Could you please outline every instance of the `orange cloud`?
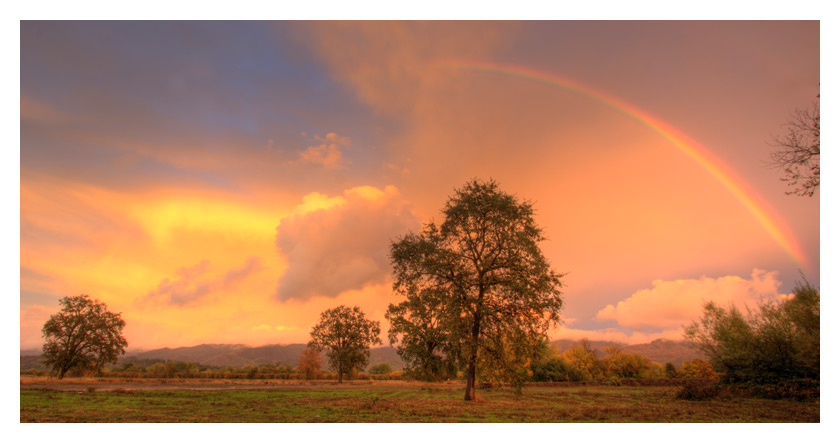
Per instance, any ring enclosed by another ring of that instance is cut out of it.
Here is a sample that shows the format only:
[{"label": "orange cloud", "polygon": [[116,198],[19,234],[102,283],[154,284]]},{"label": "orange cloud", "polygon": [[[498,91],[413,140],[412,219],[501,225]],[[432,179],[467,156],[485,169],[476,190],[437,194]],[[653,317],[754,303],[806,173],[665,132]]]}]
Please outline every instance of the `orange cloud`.
[{"label": "orange cloud", "polygon": [[369,284],[380,282],[390,274],[388,254],[390,240],[418,227],[419,223],[407,204],[394,186],[386,186],[384,190],[369,186],[360,186],[345,191],[342,196],[330,198],[321,194],[308,194],[295,214],[282,220],[277,227],[276,246],[290,264],[278,284],[277,297],[281,300],[299,299],[303,300],[316,296],[334,297],[347,290],[360,289]]},{"label": "orange cloud", "polygon": [[349,145],[349,139],[345,137],[341,137],[334,133],[329,133],[323,138],[316,136],[316,140],[324,142],[317,146],[309,146],[306,150],[298,152],[298,160],[292,164],[313,164],[320,165],[328,169],[346,169],[346,161],[342,155],[341,147]]},{"label": "orange cloud", "polygon": [[151,301],[179,305],[196,302],[210,293],[229,288],[254,273],[263,270],[259,258],[251,256],[243,266],[229,271],[219,278],[213,279],[201,278],[206,272],[210,262],[205,260],[193,267],[179,269],[177,273],[179,278],[175,280],[168,278],[163,279],[154,290],[150,292],[142,302]]},{"label": "orange cloud", "polygon": [[362,100],[386,112],[401,111],[412,111],[418,104],[416,100],[428,83],[433,83],[439,78],[434,63],[441,59],[463,57],[482,57],[487,56],[509,45],[511,31],[521,25],[511,22],[409,22],[356,21],[352,22],[314,22],[301,29],[311,43],[316,54],[321,56],[329,66],[335,79],[351,86]]},{"label": "orange cloud", "polygon": [[710,301],[726,306],[733,303],[736,307],[753,306],[763,298],[779,298],[778,289],[782,283],[777,280],[777,272],[770,272],[755,268],[749,280],[736,276],[727,276],[716,278],[702,277],[698,279],[683,279],[671,281],[655,280],[652,288],[639,290],[624,300],[601,309],[597,314],[599,320],[614,320],[621,326],[631,328],[678,329],[701,317],[704,303]]}]

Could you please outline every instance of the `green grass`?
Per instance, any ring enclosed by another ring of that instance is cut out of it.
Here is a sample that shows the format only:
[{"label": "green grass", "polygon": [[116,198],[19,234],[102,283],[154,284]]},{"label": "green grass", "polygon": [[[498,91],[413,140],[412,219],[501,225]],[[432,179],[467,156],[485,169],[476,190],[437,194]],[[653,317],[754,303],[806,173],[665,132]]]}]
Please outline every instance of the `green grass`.
[{"label": "green grass", "polygon": [[338,389],[326,386],[257,390],[141,390],[80,392],[34,389],[20,389],[20,422],[27,422],[660,422],[819,422],[819,401],[804,402],[731,397],[702,401],[677,400],[675,387],[527,387],[520,398],[508,390],[479,391],[479,402],[463,402],[463,387],[453,385],[407,386],[362,385]]}]

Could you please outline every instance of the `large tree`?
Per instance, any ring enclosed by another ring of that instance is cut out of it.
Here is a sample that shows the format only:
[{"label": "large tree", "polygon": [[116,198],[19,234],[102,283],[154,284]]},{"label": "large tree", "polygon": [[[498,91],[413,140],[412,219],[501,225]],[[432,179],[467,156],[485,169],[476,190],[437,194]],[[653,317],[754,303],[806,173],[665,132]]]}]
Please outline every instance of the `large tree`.
[{"label": "large tree", "polygon": [[104,303],[92,299],[87,295],[63,297],[59,302],[62,307],[60,312],[51,316],[43,327],[42,331],[45,342],[43,346],[43,360],[62,379],[71,368],[80,367],[99,370],[107,363],[116,363],[119,356],[123,354],[127,343],[122,334],[125,323],[121,318],[120,313],[111,313]]},{"label": "large tree", "polygon": [[802,196],[812,196],[820,183],[820,107],[818,94],[817,99],[808,109],[797,109],[791,114],[791,118],[784,126],[786,133],[775,137],[773,145],[777,148],[771,155],[771,165],[783,171],[784,175],[781,180],[787,182],[793,189],[787,193]]},{"label": "large tree", "polygon": [[451,196],[443,208],[444,222],[439,226],[430,221],[420,233],[409,233],[392,243],[391,248],[395,291],[406,297],[406,301],[388,308],[392,318],[398,317],[421,327],[397,329],[395,335],[400,336],[404,352],[414,348],[411,343],[435,342],[436,349],[415,346],[428,356],[455,355],[461,367],[466,367],[467,382],[465,400],[475,400],[476,369],[479,363],[494,365],[491,372],[515,375],[519,365],[525,363],[550,326],[559,324],[562,305],[560,274],[553,270],[538,247],[544,237],[534,218],[533,204],[501,191],[496,181],[471,180]]},{"label": "large tree", "polygon": [[362,370],[368,366],[371,345],[381,343],[379,322],[368,320],[359,307],[349,307],[343,305],[325,311],[321,314],[320,321],[311,331],[311,339],[309,346],[319,351],[326,349],[326,354],[331,368],[338,372],[338,382],[342,383],[344,374],[351,374],[357,370]]}]

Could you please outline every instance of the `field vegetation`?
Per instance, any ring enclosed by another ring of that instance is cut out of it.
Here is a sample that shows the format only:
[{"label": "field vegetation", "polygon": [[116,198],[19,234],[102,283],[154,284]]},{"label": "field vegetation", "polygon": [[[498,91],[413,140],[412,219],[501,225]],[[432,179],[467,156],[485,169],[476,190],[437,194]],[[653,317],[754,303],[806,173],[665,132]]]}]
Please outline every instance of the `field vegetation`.
[{"label": "field vegetation", "polygon": [[606,386],[584,383],[555,383],[548,385],[527,384],[521,396],[510,389],[478,389],[477,401],[464,403],[462,382],[438,383],[396,382],[346,382],[340,386],[335,382],[239,381],[209,381],[189,380],[174,389],[143,388],[141,382],[132,386],[109,384],[109,380],[88,379],[86,384],[73,385],[53,379],[51,387],[40,385],[40,389],[21,389],[20,422],[819,422],[819,401],[771,400],[725,392],[712,399],[697,401],[679,399],[680,386]]}]

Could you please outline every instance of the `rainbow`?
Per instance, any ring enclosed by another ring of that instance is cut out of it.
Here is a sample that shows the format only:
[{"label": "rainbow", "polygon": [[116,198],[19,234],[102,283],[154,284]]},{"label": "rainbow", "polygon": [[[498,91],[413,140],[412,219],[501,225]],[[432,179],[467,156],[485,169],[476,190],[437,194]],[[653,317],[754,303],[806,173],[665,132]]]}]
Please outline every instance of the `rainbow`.
[{"label": "rainbow", "polygon": [[669,125],[647,113],[607,94],[570,79],[528,68],[486,63],[452,61],[436,64],[438,68],[485,72],[530,80],[561,88],[601,103],[639,122],[661,136],[699,165],[710,174],[734,196],[758,222],[779,246],[802,268],[807,268],[807,259],[801,247],[782,217],[744,180],[710,151]]}]

